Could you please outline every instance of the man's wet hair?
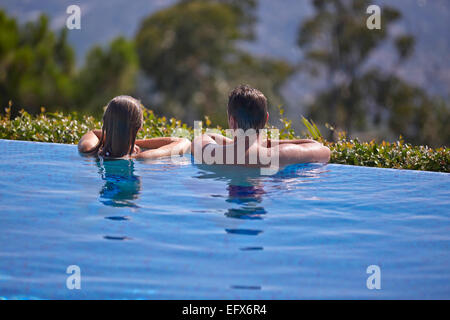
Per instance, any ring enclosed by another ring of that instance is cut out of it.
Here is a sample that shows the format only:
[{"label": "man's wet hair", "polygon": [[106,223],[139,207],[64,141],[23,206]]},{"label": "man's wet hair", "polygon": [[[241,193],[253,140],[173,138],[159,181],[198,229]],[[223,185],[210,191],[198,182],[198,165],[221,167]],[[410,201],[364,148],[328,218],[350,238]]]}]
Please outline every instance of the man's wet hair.
[{"label": "man's wet hair", "polygon": [[247,85],[241,85],[232,90],[229,96],[228,107],[228,117],[232,116],[235,120],[239,129],[247,130],[250,129],[263,129],[266,123],[267,111],[267,100],[263,93],[258,90]]}]

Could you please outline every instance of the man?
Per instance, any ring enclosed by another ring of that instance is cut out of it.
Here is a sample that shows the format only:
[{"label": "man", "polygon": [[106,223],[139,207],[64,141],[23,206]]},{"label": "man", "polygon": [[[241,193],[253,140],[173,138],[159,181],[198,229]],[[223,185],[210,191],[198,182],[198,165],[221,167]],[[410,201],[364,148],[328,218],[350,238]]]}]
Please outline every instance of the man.
[{"label": "man", "polygon": [[266,126],[269,116],[267,109],[267,99],[260,91],[245,85],[241,85],[233,90],[229,95],[228,108],[227,112],[229,128],[233,130],[233,140],[219,134],[207,133],[197,137],[192,141],[191,150],[196,163],[238,165],[262,167],[273,165],[274,158],[279,166],[297,163],[320,162],[328,162],[330,157],[330,149],[311,139],[287,140],[274,140],[268,139],[259,131]]}]

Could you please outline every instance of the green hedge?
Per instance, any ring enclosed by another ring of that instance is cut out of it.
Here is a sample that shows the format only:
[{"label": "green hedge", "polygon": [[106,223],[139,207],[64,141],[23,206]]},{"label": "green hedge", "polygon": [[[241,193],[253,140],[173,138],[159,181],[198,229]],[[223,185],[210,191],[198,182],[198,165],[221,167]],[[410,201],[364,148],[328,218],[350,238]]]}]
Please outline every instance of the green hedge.
[{"label": "green hedge", "polygon": [[433,149],[426,146],[413,146],[400,140],[394,143],[384,142],[380,143],[370,142],[361,142],[356,139],[352,140],[347,140],[344,138],[335,143],[325,143],[332,151],[330,162],[334,163],[386,168],[407,169],[416,170],[433,171],[450,172],[450,148],[443,148]]},{"label": "green hedge", "polygon": [[[308,130],[308,135],[316,139],[320,140],[332,150],[331,163],[390,168],[450,172],[450,149],[446,147],[435,149],[424,146],[413,146],[400,140],[393,143],[386,142],[376,143],[375,141],[361,142],[356,139],[348,139],[341,133],[337,142],[331,142],[325,141],[314,123],[303,118],[303,122]],[[22,110],[17,117],[11,119],[10,108],[6,108],[6,114],[0,116],[0,139],[24,140],[76,144],[83,134],[93,128],[101,128],[101,122],[90,116],[81,116],[74,113],[66,115],[62,113],[46,113],[44,109],[40,114],[33,116]],[[193,129],[175,119],[167,119],[163,117],[157,117],[152,111],[145,109],[144,114],[144,125],[137,138],[145,138],[167,136],[180,133],[179,129],[184,129],[184,136],[193,137]],[[282,126],[279,137],[283,139],[299,137],[291,127],[292,121],[282,117],[284,111],[280,108]],[[212,124],[206,116],[205,122],[208,127]]]}]

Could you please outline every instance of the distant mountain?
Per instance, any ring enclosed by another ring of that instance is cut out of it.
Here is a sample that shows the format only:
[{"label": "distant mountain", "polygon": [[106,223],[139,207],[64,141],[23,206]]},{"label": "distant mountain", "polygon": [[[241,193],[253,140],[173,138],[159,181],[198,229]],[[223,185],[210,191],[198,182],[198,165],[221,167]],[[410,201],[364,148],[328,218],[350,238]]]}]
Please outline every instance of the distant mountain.
[{"label": "distant mountain", "polygon": [[[0,0],[0,6],[22,21],[35,19],[42,12],[50,16],[52,28],[57,29],[64,27],[67,16],[66,9],[69,5],[78,4],[82,11],[81,30],[73,30],[69,32],[69,40],[75,48],[81,63],[85,54],[94,44],[105,44],[118,35],[133,36],[139,26],[140,20],[150,14],[176,2],[172,0],[135,0],[131,1],[115,0],[75,0],[19,0],[11,1]],[[415,52],[411,58],[398,72],[405,79],[427,89],[429,93],[441,95],[446,98],[450,98],[450,38],[448,34],[450,27],[450,0],[405,0],[389,1],[374,1],[374,3],[393,5],[402,12],[405,17],[394,27],[394,32],[405,31],[413,34],[416,38]],[[259,0],[257,35],[256,42],[243,44],[245,48],[255,54],[279,57],[295,63],[301,59],[301,52],[296,45],[297,31],[302,20],[313,13],[310,1],[290,0]],[[297,114],[303,111],[301,106],[320,84],[315,84],[298,74],[284,87],[283,92],[289,103],[291,111]],[[391,68],[393,64],[393,48],[385,46],[373,56],[373,61],[383,68]]]}]

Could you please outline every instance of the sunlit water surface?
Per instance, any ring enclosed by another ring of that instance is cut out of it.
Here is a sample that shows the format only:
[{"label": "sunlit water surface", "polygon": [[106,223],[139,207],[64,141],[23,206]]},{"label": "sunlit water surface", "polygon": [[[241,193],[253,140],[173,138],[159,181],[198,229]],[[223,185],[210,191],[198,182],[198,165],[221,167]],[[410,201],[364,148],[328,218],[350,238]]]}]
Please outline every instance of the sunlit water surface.
[{"label": "sunlit water surface", "polygon": [[[169,159],[147,162],[123,160],[105,161],[80,156],[75,146],[0,140],[0,298],[15,299],[265,299],[345,298],[356,299],[429,298],[450,299],[450,174],[331,165],[297,165],[288,167],[274,176],[261,176],[257,171],[239,168],[200,167],[191,163],[190,156],[173,163]],[[81,269],[81,290],[68,290],[66,268],[75,264]],[[381,290],[368,290],[366,268],[375,264],[381,269]]]}]

